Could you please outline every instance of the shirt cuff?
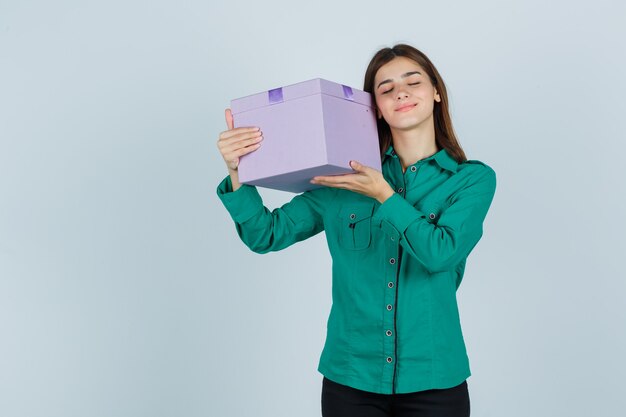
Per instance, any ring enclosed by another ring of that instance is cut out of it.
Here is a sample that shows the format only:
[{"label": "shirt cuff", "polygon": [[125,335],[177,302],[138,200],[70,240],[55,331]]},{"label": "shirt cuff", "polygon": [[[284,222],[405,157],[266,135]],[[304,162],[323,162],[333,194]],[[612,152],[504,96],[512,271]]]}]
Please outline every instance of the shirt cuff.
[{"label": "shirt cuff", "polygon": [[228,211],[232,218],[237,223],[243,223],[256,215],[259,211],[263,210],[263,204],[262,199],[257,190],[256,187],[244,184],[237,190],[233,192],[230,176],[228,176],[217,186],[217,194],[220,199]]},{"label": "shirt cuff", "polygon": [[383,227],[383,225],[391,226],[402,236],[411,223],[421,218],[425,218],[424,214],[409,203],[400,195],[395,193],[381,204],[373,215],[373,221]]}]

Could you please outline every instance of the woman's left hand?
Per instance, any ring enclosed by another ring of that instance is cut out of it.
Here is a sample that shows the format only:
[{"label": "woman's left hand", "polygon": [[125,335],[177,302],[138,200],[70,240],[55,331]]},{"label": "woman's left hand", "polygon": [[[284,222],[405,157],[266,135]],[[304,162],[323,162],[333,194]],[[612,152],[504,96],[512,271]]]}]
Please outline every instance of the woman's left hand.
[{"label": "woman's left hand", "polygon": [[311,183],[331,187],[346,189],[368,196],[377,200],[381,203],[394,194],[394,190],[390,186],[384,178],[381,172],[370,167],[363,165],[356,161],[351,161],[350,166],[357,172],[353,174],[344,174],[332,176],[316,176],[310,181]]}]

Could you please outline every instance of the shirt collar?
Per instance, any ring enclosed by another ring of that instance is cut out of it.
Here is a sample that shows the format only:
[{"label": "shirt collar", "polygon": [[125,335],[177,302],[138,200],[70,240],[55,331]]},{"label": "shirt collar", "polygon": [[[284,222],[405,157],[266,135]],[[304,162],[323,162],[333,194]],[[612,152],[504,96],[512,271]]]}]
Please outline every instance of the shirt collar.
[{"label": "shirt collar", "polygon": [[[457,172],[458,164],[454,158],[452,158],[445,148],[443,148],[437,152],[433,155],[424,159],[424,161],[433,160],[438,164],[441,168],[446,169],[452,172]],[[385,153],[383,160],[389,157],[397,157],[392,145],[391,144]]]}]

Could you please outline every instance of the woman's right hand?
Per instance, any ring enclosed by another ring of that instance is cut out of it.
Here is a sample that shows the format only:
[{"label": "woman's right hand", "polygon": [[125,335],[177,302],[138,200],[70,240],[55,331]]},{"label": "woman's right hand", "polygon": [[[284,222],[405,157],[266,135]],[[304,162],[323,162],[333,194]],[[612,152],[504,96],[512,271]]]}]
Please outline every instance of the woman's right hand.
[{"label": "woman's right hand", "polygon": [[217,144],[230,173],[237,171],[240,159],[240,157],[256,150],[261,146],[260,142],[263,138],[259,127],[243,127],[233,128],[233,119],[231,110],[227,108],[225,111],[226,122],[228,130],[221,132]]}]

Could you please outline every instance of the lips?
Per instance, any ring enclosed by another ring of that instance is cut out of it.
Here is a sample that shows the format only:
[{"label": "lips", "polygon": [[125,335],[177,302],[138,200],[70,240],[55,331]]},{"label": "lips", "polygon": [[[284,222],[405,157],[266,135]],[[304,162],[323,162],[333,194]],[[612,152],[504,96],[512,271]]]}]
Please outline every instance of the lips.
[{"label": "lips", "polygon": [[395,111],[400,112],[404,112],[409,111],[414,108],[417,104],[409,103],[407,104],[405,104],[395,109]]}]

